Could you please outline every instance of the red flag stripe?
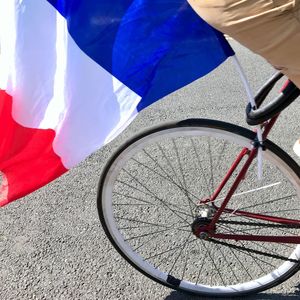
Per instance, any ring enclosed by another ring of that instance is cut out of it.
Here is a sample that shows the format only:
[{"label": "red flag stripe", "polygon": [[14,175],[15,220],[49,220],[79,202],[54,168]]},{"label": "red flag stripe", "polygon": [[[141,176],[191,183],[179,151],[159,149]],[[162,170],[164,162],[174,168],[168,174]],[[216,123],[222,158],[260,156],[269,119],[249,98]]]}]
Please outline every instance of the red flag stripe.
[{"label": "red flag stripe", "polygon": [[4,91],[0,89],[0,170],[2,174],[2,185],[0,189],[0,207],[27,194],[41,187],[68,171],[63,165],[60,157],[53,151],[53,141],[55,137],[55,131],[51,129],[33,129],[22,126],[15,121],[12,116],[12,105],[13,99]]}]

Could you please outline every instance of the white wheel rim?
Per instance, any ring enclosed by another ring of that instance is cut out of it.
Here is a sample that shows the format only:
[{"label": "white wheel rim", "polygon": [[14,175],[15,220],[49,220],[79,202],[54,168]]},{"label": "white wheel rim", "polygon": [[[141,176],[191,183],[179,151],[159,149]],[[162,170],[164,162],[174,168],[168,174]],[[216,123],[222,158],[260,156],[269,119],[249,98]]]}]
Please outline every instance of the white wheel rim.
[{"label": "white wheel rim", "polygon": [[[160,281],[165,282],[167,281],[168,274],[157,269],[143,259],[140,255],[132,250],[128,243],[123,240],[123,236],[119,232],[114,219],[112,203],[104,200],[112,198],[113,186],[114,181],[123,164],[123,158],[132,156],[132,154],[142,149],[146,143],[157,141],[163,136],[183,136],[181,135],[192,136],[198,135],[205,136],[211,136],[213,132],[214,137],[224,138],[241,146],[251,148],[250,140],[237,134],[227,132],[219,129],[202,127],[183,127],[181,128],[165,129],[167,130],[156,132],[144,137],[132,144],[122,152],[118,159],[114,161],[106,175],[106,179],[104,183],[105,189],[102,190],[102,205],[104,218],[109,231],[114,241],[121,250],[136,266]],[[272,272],[260,278],[244,283],[228,286],[215,286],[213,287],[182,280],[180,283],[180,288],[198,293],[213,294],[230,294],[253,290],[260,288],[274,282],[274,278],[279,278],[296,265],[292,262],[286,261],[279,267]],[[297,191],[298,197],[300,194],[300,184],[299,179],[289,167],[280,160],[283,165],[275,164],[290,181]],[[274,162],[278,160],[276,156],[269,151],[265,151],[264,155],[264,159]],[[300,258],[300,245],[298,245],[292,253],[289,258],[299,260]]]}]

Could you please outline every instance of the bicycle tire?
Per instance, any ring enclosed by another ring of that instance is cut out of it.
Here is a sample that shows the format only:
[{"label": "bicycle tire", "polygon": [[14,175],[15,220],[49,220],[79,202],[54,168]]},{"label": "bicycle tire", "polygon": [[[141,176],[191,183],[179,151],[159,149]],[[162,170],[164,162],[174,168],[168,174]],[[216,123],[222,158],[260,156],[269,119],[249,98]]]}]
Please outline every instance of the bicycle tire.
[{"label": "bicycle tire", "polygon": [[[202,119],[191,119],[169,124],[150,129],[136,136],[119,148],[106,165],[99,182],[97,201],[99,217],[103,228],[111,243],[122,256],[126,260],[135,268],[143,274],[155,281],[171,288],[198,295],[212,297],[227,297],[242,296],[260,292],[275,286],[285,281],[297,272],[300,268],[300,264],[286,261],[275,270],[279,273],[275,276],[274,270],[266,275],[241,283],[208,286],[207,283],[203,284],[193,283],[184,280],[174,276],[172,272],[168,273],[160,270],[154,267],[138,254],[134,254],[132,246],[130,246],[121,233],[122,228],[115,226],[115,219],[120,217],[112,215],[112,207],[111,200],[107,195],[112,192],[112,183],[116,178],[111,179],[123,164],[123,160],[130,151],[135,151],[139,148],[142,149],[141,143],[158,136],[163,135],[163,141],[167,138],[168,134],[176,132],[189,132],[190,129],[195,133],[205,132],[206,136],[210,138],[215,135],[222,138],[227,138],[231,141],[240,140],[244,147],[246,143],[251,148],[251,143],[255,137],[255,133],[247,129],[231,124],[219,121]],[[266,140],[265,145],[266,149],[265,154],[265,159],[270,159],[283,173],[287,180],[297,192],[295,200],[298,204],[300,181],[300,170],[298,165],[287,153],[270,141]],[[290,257],[299,259],[300,255],[300,246],[297,246]],[[203,265],[196,271],[200,273],[199,269],[209,272],[209,269],[203,269]],[[254,261],[253,255],[247,256],[243,252],[243,255]],[[228,251],[228,255],[232,257],[233,250]],[[143,226],[135,229],[142,231]],[[241,262],[235,264],[241,268]],[[159,247],[155,243],[151,243],[155,247]],[[157,188],[160,181],[156,181]],[[167,236],[163,242],[167,243]],[[163,248],[163,243],[159,245]],[[276,200],[278,203],[282,200]],[[139,220],[134,222],[143,222]],[[270,281],[270,274],[272,278]]]}]

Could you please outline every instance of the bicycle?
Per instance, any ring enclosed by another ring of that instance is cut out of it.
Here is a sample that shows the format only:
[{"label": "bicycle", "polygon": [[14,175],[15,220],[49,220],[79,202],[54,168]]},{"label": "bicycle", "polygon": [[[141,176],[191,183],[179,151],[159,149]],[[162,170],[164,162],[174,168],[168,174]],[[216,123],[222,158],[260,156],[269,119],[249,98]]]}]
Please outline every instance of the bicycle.
[{"label": "bicycle", "polygon": [[[98,200],[98,212],[104,231],[115,248],[133,267],[153,280],[168,287],[203,296],[222,297],[242,296],[263,291],[281,283],[296,273],[300,268],[300,232],[299,202],[300,190],[300,166],[285,152],[267,138],[281,112],[300,95],[300,91],[292,82],[288,81],[274,100],[262,108],[261,105],[283,74],[277,73],[264,84],[255,97],[256,107],[247,106],[246,112],[248,125],[261,125],[263,141],[259,141],[255,132],[242,127],[221,121],[205,119],[189,119],[152,128],[136,136],[121,146],[106,165],[99,183]],[[263,179],[257,180],[257,158],[258,148],[263,150]]]}]

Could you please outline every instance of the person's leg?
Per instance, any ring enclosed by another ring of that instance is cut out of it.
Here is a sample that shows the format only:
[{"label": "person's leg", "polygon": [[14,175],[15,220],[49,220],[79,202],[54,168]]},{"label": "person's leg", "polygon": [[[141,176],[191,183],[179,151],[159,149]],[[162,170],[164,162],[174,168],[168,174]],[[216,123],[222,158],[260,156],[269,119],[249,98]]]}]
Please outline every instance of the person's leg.
[{"label": "person's leg", "polygon": [[254,52],[262,56],[270,62],[275,68],[280,70],[286,75],[300,88],[300,0],[201,0],[188,0],[193,9],[205,20],[214,27],[223,32],[229,35]]}]

